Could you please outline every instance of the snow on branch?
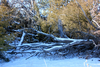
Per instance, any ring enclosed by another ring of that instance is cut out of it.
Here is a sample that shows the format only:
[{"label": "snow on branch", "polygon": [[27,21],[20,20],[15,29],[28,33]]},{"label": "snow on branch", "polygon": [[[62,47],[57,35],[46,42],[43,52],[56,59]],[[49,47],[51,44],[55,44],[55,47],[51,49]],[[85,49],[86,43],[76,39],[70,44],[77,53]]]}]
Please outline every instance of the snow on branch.
[{"label": "snow on branch", "polygon": [[[22,29],[16,30],[16,32],[22,32],[23,30],[23,33],[20,41],[18,45],[19,46],[15,46],[16,48],[20,48],[21,49],[17,49],[13,51],[13,53],[19,54],[18,53],[20,54],[23,53],[27,52],[25,53],[33,53],[35,55],[45,53],[49,53],[54,52],[60,54],[64,54],[64,52],[62,51],[63,52],[59,52],[59,50],[64,50],[67,48],[74,46],[79,46],[77,47],[84,46],[88,46],[86,47],[91,46],[92,43],[93,45],[93,42],[90,38],[89,40],[83,39],[78,39],[64,38],[60,38],[55,36],[51,34],[45,33],[41,31],[39,31],[33,28],[26,28]],[[49,37],[54,40],[51,42],[41,42],[37,41],[39,42],[27,43],[23,43],[25,35],[30,35],[34,37],[39,35],[37,34],[40,34],[46,37]],[[12,52],[8,52],[11,53],[12,53]]]},{"label": "snow on branch", "polygon": [[18,45],[19,46],[21,46],[24,39],[25,34],[24,30],[20,41]]}]

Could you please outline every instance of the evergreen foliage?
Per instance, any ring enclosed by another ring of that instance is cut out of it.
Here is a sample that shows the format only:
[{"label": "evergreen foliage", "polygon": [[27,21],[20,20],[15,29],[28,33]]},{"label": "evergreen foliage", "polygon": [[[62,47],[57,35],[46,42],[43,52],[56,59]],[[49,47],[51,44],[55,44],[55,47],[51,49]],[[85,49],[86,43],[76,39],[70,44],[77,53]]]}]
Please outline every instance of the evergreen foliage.
[{"label": "evergreen foliage", "polygon": [[[45,21],[45,20],[40,23],[42,24],[41,27],[44,32],[45,32],[49,33],[50,31],[50,30],[54,32],[57,32],[58,30],[58,19],[61,19],[64,30],[62,31],[69,32],[69,34],[67,34],[69,37],[72,32],[76,33],[74,32],[76,31],[80,31],[89,32],[90,30],[94,30],[94,29],[87,20],[83,13],[81,9],[78,5],[75,0],[71,0],[69,4],[68,2],[67,5],[65,5],[63,4],[67,1],[65,0],[50,0],[49,3],[50,6],[47,13],[48,13],[47,16],[47,21]],[[92,20],[91,16],[89,10],[90,12],[90,10],[93,6],[93,0],[87,0],[89,1],[81,0],[77,0],[80,4],[84,10],[89,19]]]},{"label": "evergreen foliage", "polygon": [[6,42],[5,43],[6,39],[6,37],[7,33],[6,35],[7,30],[6,29],[9,25],[10,19],[11,21],[10,15],[10,11],[8,10],[10,10],[8,6],[7,7],[7,3],[5,6],[5,2],[2,2],[0,6],[0,51],[4,51],[8,49],[9,48],[9,44],[8,46]]}]

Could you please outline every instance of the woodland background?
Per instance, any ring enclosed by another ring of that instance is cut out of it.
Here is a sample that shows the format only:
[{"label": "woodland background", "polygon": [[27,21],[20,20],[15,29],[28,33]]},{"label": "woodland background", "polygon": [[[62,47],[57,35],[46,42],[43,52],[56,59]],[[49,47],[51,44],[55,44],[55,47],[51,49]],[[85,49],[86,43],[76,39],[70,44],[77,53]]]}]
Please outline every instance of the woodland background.
[{"label": "woodland background", "polygon": [[[54,54],[64,56],[74,54],[74,56],[81,55],[84,55],[85,53],[85,58],[89,58],[92,54],[92,57],[100,57],[99,55],[100,53],[100,46],[99,48],[100,40],[100,17],[100,7],[99,0],[1,0],[0,5],[0,54],[1,52],[0,57],[1,58],[7,60],[9,59],[5,58],[4,52],[10,50],[9,54],[17,54],[28,53],[23,51],[30,50],[34,50],[29,53],[35,53],[35,54],[40,56],[41,54],[46,55],[52,55],[51,51],[52,52],[54,52]],[[41,43],[46,43],[41,45],[40,46]],[[32,46],[28,46],[28,44],[30,45],[34,45]],[[61,38],[57,40],[56,38]],[[40,50],[40,51],[36,51],[36,50]],[[42,52],[39,52],[41,51],[42,49]],[[78,54],[76,55],[75,52],[76,53]],[[60,39],[63,38],[65,39]],[[38,46],[33,46],[36,45]],[[59,45],[59,49],[58,47]],[[19,53],[18,51],[19,49]],[[68,51],[69,49],[69,53]]]}]

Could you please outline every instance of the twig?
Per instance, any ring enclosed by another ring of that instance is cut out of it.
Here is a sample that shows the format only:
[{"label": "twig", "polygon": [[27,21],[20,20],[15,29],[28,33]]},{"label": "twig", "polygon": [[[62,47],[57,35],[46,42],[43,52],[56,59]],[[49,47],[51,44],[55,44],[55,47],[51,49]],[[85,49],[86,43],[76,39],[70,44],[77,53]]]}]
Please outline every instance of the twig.
[{"label": "twig", "polygon": [[100,27],[100,25],[94,20],[92,20],[96,25],[99,29]]},{"label": "twig", "polygon": [[45,66],[47,67],[47,65],[45,59],[44,60]]},{"label": "twig", "polygon": [[27,58],[26,59],[26,60],[34,56],[36,53],[32,55]]},{"label": "twig", "polygon": [[94,47],[97,47],[96,42],[95,44],[94,40],[92,40],[94,45],[96,46]]}]

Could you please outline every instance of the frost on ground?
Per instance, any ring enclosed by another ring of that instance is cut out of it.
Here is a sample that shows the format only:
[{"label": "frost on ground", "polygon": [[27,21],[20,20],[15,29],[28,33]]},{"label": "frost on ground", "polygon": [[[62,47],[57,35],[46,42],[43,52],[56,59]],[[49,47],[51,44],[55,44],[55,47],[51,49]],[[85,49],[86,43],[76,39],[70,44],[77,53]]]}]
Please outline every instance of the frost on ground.
[{"label": "frost on ground", "polygon": [[42,58],[32,57],[26,60],[26,57],[17,57],[17,59],[14,59],[9,62],[0,62],[0,67],[100,67],[100,60],[99,62],[100,58],[93,58],[86,60],[87,59],[77,58],[68,58],[70,59],[66,58],[68,59],[63,58],[57,59],[53,59],[45,58],[47,59]]}]

